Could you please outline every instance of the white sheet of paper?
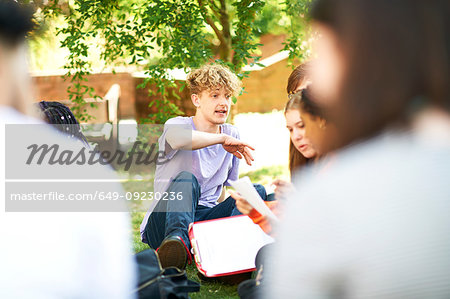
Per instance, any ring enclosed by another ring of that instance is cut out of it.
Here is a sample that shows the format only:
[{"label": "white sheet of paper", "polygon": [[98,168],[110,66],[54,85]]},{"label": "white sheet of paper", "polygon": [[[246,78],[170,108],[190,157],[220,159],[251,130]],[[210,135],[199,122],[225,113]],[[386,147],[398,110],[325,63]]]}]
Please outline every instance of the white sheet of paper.
[{"label": "white sheet of paper", "polygon": [[261,228],[257,225],[247,216],[239,216],[220,219],[213,221],[194,223],[192,227],[197,247],[201,260],[201,264],[207,275],[210,276],[250,269],[255,267],[255,258],[259,249],[266,244],[274,242],[273,238],[263,232]]},{"label": "white sheet of paper", "polygon": [[237,190],[247,201],[251,205],[263,216],[268,217],[272,221],[278,221],[278,218],[273,213],[267,206],[257,192],[250,180],[246,175],[245,177],[241,178],[236,181],[230,181],[231,186]]}]

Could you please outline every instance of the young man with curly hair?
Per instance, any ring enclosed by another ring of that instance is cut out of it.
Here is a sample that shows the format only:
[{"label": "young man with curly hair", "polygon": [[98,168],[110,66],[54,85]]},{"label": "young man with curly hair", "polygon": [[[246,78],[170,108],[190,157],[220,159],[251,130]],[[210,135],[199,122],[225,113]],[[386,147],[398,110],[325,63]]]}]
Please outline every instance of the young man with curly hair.
[{"label": "young man with curly hair", "polygon": [[[240,140],[237,128],[225,122],[230,110],[232,95],[237,96],[241,90],[241,82],[227,67],[216,65],[206,65],[188,74],[187,83],[190,89],[192,102],[197,107],[195,117],[177,117],[170,119],[165,123],[163,132],[159,140],[159,150],[164,152],[166,163],[157,165],[154,188],[155,195],[168,196],[167,200],[159,200],[154,209],[150,208],[141,225],[141,240],[157,250],[163,267],[174,266],[183,269],[190,257],[188,231],[189,224],[195,221],[215,219],[240,214],[235,207],[235,200],[230,197],[223,201],[224,192],[223,187],[229,185],[228,181],[238,179],[239,159],[244,158],[250,166],[252,161],[251,146]],[[265,191],[262,186],[256,185],[258,192],[265,198]]]}]

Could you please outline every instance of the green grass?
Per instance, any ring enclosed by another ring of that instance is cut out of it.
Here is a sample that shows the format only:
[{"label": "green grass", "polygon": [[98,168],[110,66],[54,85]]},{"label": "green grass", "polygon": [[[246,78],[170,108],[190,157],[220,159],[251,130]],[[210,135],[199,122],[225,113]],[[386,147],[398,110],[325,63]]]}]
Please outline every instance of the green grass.
[{"label": "green grass", "polygon": [[[237,294],[237,285],[229,285],[219,282],[201,282],[197,275],[197,270],[194,264],[192,264],[187,266],[186,271],[189,279],[201,283],[200,292],[190,294],[191,298],[239,298]],[[133,248],[136,253],[150,248],[147,245],[141,242],[139,228],[142,221],[146,213],[139,204],[140,201],[130,203],[130,210],[132,226],[132,236]],[[281,177],[285,177],[289,174],[286,166],[273,166],[259,169],[258,170],[242,174],[241,176],[249,176],[252,182],[267,185],[276,178]],[[133,192],[145,192],[153,190],[153,177],[147,174],[139,177],[140,179],[144,178],[144,181],[136,181],[130,176],[130,180],[123,184],[126,191]],[[118,174],[123,178],[127,176],[127,175],[123,173]]]},{"label": "green grass", "polygon": [[277,178],[282,178],[286,180],[289,176],[289,174],[288,167],[284,165],[275,165],[277,166],[265,167],[261,168],[257,170],[241,174],[240,177],[248,176],[254,184],[255,183],[261,184],[263,185],[267,185],[271,184],[271,182]]}]

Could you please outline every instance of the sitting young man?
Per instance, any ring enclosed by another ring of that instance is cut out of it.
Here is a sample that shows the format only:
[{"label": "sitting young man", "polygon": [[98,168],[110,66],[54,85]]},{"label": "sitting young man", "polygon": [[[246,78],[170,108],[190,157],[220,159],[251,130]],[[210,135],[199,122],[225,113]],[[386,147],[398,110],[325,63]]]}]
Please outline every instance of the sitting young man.
[{"label": "sitting young man", "polygon": [[[159,150],[165,153],[166,163],[157,166],[154,187],[155,195],[162,193],[169,195],[167,200],[160,200],[154,210],[150,208],[141,225],[141,233],[142,241],[157,249],[163,267],[174,266],[183,269],[190,257],[188,231],[189,224],[195,221],[214,219],[240,214],[236,208],[234,199],[230,197],[223,201],[224,192],[223,188],[229,181],[238,179],[239,159],[244,158],[250,166],[253,159],[250,150],[254,150],[247,143],[240,141],[237,128],[225,123],[230,109],[232,95],[238,95],[241,88],[240,80],[228,69],[220,65],[206,65],[188,74],[187,83],[191,91],[191,100],[197,108],[195,117],[176,117],[168,120],[164,126],[164,131],[159,139]],[[266,196],[264,187],[256,184],[256,188],[264,200]]]}]

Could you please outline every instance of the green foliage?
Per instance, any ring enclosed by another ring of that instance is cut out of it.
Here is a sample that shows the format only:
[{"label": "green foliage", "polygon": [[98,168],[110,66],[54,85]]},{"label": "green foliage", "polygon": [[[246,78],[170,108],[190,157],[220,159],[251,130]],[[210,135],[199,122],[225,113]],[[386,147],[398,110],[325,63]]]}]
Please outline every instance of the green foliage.
[{"label": "green foliage", "polygon": [[276,24],[278,30],[283,27],[280,23],[282,19],[288,26],[289,39],[285,46],[291,53],[291,57],[302,57],[301,33],[303,26],[297,15],[305,13],[310,0],[287,0],[281,3],[276,0],[103,0],[50,0],[48,1],[34,1],[44,21],[51,21],[63,15],[65,25],[57,28],[57,35],[63,38],[61,45],[69,51],[65,67],[67,71],[66,77],[72,83],[68,90],[70,99],[76,103],[75,113],[83,122],[90,118],[84,108],[84,97],[95,97],[95,91],[86,84],[86,76],[92,72],[93,47],[100,53],[97,59],[103,62],[105,66],[114,67],[122,65],[133,66],[144,71],[148,75],[141,87],[156,86],[158,99],[151,104],[157,112],[149,116],[146,121],[159,124],[172,116],[183,114],[172,101],[177,95],[167,93],[168,87],[176,87],[167,70],[182,69],[186,72],[214,60],[216,54],[220,62],[227,65],[242,78],[249,75],[241,72],[242,67],[250,63],[258,63],[258,38],[260,34],[269,30],[269,26]]},{"label": "green foliage", "polygon": [[288,29],[288,38],[285,44],[284,50],[289,51],[289,59],[291,62],[295,59],[299,59],[303,61],[307,56],[306,51],[307,53],[308,44],[304,44],[305,41],[310,29],[308,25],[308,19],[309,9],[311,4],[313,0],[285,0],[283,9],[284,13],[288,16],[291,21],[291,23]]},{"label": "green foliage", "polygon": [[285,33],[285,26],[283,26],[283,19],[285,16],[284,14],[280,13],[279,8],[280,5],[277,0],[267,0],[265,5],[262,8],[259,14],[257,14],[252,26],[253,34],[258,37],[262,35],[270,33],[275,34]]},{"label": "green foliage", "polygon": [[246,0],[242,0],[233,4],[236,10],[236,20],[235,22],[236,34],[233,40],[234,48],[235,53],[233,57],[232,64],[237,72],[248,63],[248,59],[254,58],[258,61],[259,57],[255,57],[252,55],[256,50],[260,44],[255,43],[255,37],[252,26],[256,18],[256,14],[260,12],[265,3],[264,1]]}]

